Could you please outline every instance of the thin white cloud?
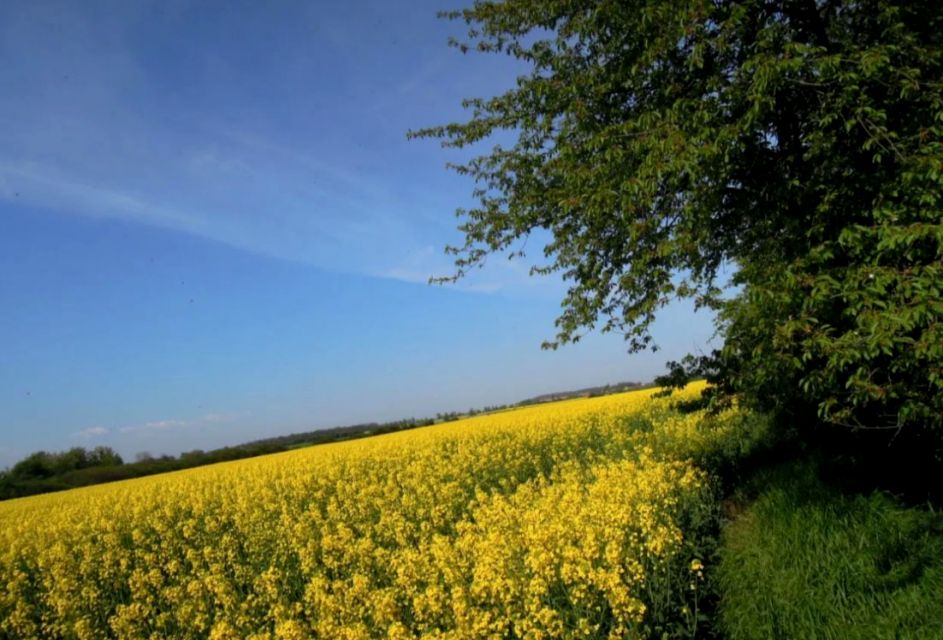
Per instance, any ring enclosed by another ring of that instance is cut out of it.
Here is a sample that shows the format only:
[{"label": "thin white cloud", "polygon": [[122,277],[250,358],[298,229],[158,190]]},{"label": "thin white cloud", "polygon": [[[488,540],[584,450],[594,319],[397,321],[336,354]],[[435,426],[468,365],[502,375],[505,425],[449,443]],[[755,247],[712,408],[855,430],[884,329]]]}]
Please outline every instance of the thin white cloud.
[{"label": "thin white cloud", "polygon": [[[530,265],[526,258],[508,259],[504,256],[494,256],[480,269],[472,269],[455,283],[446,285],[461,291],[488,294],[502,292],[525,293],[542,297],[559,298],[565,290],[559,275],[541,276],[532,276],[529,271]],[[428,283],[430,277],[451,276],[456,270],[450,259],[443,251],[428,245],[405,256],[397,266],[374,274],[375,276],[413,283]]]},{"label": "thin white cloud", "polygon": [[227,414],[215,413],[209,413],[202,416],[191,419],[167,419],[151,421],[143,424],[120,427],[117,432],[124,434],[134,434],[162,432],[177,429],[195,428],[197,427],[224,423],[232,420],[232,416]]},{"label": "thin white cloud", "polygon": [[0,196],[42,207],[67,210],[95,217],[118,217],[156,225],[196,231],[197,220],[175,208],[158,205],[135,193],[76,180],[53,167],[32,162],[13,163],[0,161]]},{"label": "thin white cloud", "polygon": [[187,426],[189,423],[183,420],[162,420],[146,423],[142,428],[149,429],[160,430],[178,427]]},{"label": "thin white cloud", "polygon": [[[227,113],[228,102],[181,112],[161,93],[124,34],[136,16],[112,11],[106,20],[93,20],[65,2],[57,8],[0,7],[0,52],[15,63],[0,68],[0,85],[9,86],[12,99],[0,102],[0,121],[15,122],[0,151],[0,200],[69,214],[125,220],[198,236],[254,253],[337,270],[363,273],[366,264],[390,238],[400,235],[402,222],[387,214],[392,197],[380,178],[364,170],[360,159],[368,154],[342,156],[333,145],[322,146],[286,135],[260,115],[246,117],[242,110]],[[226,92],[214,97],[224,102]],[[49,33],[56,33],[52,47]]]},{"label": "thin white cloud", "polygon": [[146,432],[162,431],[170,429],[188,426],[189,422],[183,420],[171,419],[160,420],[148,422],[141,425],[129,426],[122,427],[117,430],[123,434]]},{"label": "thin white cloud", "polygon": [[[370,266],[390,261],[391,247],[409,238],[409,223],[390,212],[389,203],[394,199],[371,182],[371,176],[354,177],[335,170],[328,176],[304,165],[310,162],[297,157],[257,154],[240,150],[212,151],[198,148],[180,168],[154,168],[158,181],[174,183],[179,187],[171,193],[155,191],[153,185],[136,185],[133,178],[122,179],[119,169],[110,177],[93,176],[67,159],[56,164],[0,153],[0,200],[18,204],[95,218],[111,218],[189,234],[252,253],[343,271],[369,273]],[[136,157],[114,157],[108,162],[116,167],[143,164]],[[318,187],[311,178],[321,176]]]},{"label": "thin white cloud", "polygon": [[[384,77],[379,91],[373,75],[347,77],[329,92],[299,89],[297,101],[254,105],[240,98],[273,85],[269,74],[253,75],[222,47],[193,60],[191,81],[200,80],[202,100],[179,102],[143,60],[149,58],[132,37],[147,11],[136,3],[124,3],[96,16],[69,2],[0,4],[0,54],[12,64],[0,65],[0,83],[11,97],[0,102],[0,122],[17,123],[6,133],[0,154],[0,200],[69,214],[117,219],[193,235],[253,253],[337,271],[423,282],[429,274],[398,263],[400,253],[450,234],[454,193],[436,150],[434,176],[420,163],[426,156],[414,142],[406,148],[405,133],[413,119],[427,122],[423,90],[435,86],[463,56],[435,56],[423,65],[407,65]],[[320,65],[306,40],[283,43],[300,54],[292,65],[276,67],[284,87],[305,79]],[[299,11],[295,18],[325,27],[325,11]],[[351,42],[368,41],[358,36],[320,45],[349,52]],[[479,66],[474,76],[489,85],[495,74],[494,66]],[[494,291],[504,286],[502,274],[473,288]],[[359,65],[377,55],[373,46],[357,49]],[[370,9],[379,16],[402,13],[380,4]],[[397,22],[404,38],[414,31],[414,21]],[[347,22],[334,16],[343,31],[354,33]],[[463,75],[461,90],[471,78]]]},{"label": "thin white cloud", "polygon": [[102,426],[94,426],[79,431],[72,434],[76,437],[88,439],[107,435],[110,433],[110,429]]}]

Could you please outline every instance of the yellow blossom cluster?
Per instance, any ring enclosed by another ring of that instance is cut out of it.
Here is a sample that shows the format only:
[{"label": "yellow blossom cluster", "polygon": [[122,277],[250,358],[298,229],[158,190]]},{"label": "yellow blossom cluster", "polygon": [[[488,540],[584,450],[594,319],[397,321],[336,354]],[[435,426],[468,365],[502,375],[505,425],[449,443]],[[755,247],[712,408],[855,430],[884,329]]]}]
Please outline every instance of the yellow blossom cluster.
[{"label": "yellow blossom cluster", "polygon": [[[701,567],[685,541],[686,525],[712,506],[707,478],[692,461],[727,437],[723,418],[707,427],[698,413],[679,414],[649,390],[516,409],[408,431],[60,493],[0,503],[0,638],[324,638],[328,639],[409,638],[618,638],[647,636],[654,622],[686,610],[684,586]],[[700,392],[701,384],[681,392],[682,399]]]}]

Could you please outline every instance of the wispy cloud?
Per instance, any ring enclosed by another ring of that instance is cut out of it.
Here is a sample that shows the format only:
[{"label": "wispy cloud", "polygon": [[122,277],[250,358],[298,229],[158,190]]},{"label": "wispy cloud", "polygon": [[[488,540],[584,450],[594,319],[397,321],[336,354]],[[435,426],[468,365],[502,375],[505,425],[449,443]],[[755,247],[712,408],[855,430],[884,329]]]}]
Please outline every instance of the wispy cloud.
[{"label": "wispy cloud", "polygon": [[[251,252],[340,270],[361,271],[398,225],[388,214],[391,197],[378,177],[357,164],[366,152],[338,149],[343,137],[333,128],[329,148],[303,139],[271,122],[267,108],[253,114],[230,106],[237,103],[234,85],[209,83],[203,96],[183,109],[169,97],[126,35],[139,16],[132,12],[117,12],[100,20],[65,3],[55,9],[0,7],[0,54],[14,63],[0,67],[0,82],[13,98],[0,103],[0,121],[17,124],[6,133],[0,156],[0,200],[87,216],[121,219],[199,236]],[[240,82],[258,82],[259,78],[243,77]],[[197,59],[194,73],[201,76]]]},{"label": "wispy cloud", "polygon": [[0,196],[8,200],[23,200],[33,205],[78,213],[95,217],[118,217],[160,226],[171,227],[189,231],[196,231],[198,220],[175,207],[162,206],[139,194],[111,187],[80,181],[53,166],[26,160],[18,164],[4,161],[0,157]]},{"label": "wispy cloud", "polygon": [[174,428],[183,427],[189,424],[187,421],[179,420],[161,420],[157,421],[152,421],[141,425],[123,426],[118,429],[118,432],[124,434],[141,433],[163,431]]},{"label": "wispy cloud", "polygon": [[[10,97],[0,102],[0,122],[9,122],[0,153],[0,200],[75,215],[113,218],[198,236],[246,251],[338,271],[424,282],[431,272],[401,262],[402,255],[448,236],[454,228],[449,212],[458,204],[451,176],[446,175],[440,150],[405,141],[406,129],[431,120],[430,103],[459,97],[442,95],[442,86],[463,92],[493,82],[502,68],[493,63],[456,81],[461,56],[443,57],[440,45],[413,49],[388,41],[386,50],[362,31],[374,22],[386,37],[411,38],[427,8],[394,9],[380,3],[368,8],[299,9],[277,15],[263,11],[260,18],[305,38],[287,39],[247,66],[244,51],[228,38],[208,41],[181,34],[173,17],[152,15],[148,3],[129,3],[98,12],[55,0],[44,3],[0,3],[0,56],[11,63],[0,65],[0,83]],[[477,282],[467,290],[498,290],[510,275],[498,270],[488,282]],[[173,37],[173,50],[155,59],[153,50],[137,43],[156,42]],[[328,38],[312,46],[307,27]],[[373,11],[377,19],[352,19],[354,12]],[[343,51],[344,61],[324,64]],[[232,24],[247,27],[245,18]]]},{"label": "wispy cloud", "polygon": [[124,434],[134,434],[162,432],[171,430],[192,428],[223,423],[231,421],[233,417],[227,414],[213,413],[209,413],[197,418],[189,419],[165,419],[152,421],[142,424],[125,426],[118,428],[118,432]]},{"label": "wispy cloud", "polygon": [[[540,296],[559,297],[565,290],[560,276],[531,276],[529,272],[530,264],[525,258],[508,259],[503,256],[495,256],[480,269],[473,269],[455,283],[446,285],[463,291],[488,294],[501,292],[526,293]],[[431,277],[449,276],[455,273],[455,267],[443,250],[428,245],[405,256],[398,265],[375,274],[380,277],[415,283],[427,283]]]},{"label": "wispy cloud", "polygon": [[94,426],[76,432],[72,435],[79,438],[88,439],[100,437],[107,435],[112,431],[104,426]]}]

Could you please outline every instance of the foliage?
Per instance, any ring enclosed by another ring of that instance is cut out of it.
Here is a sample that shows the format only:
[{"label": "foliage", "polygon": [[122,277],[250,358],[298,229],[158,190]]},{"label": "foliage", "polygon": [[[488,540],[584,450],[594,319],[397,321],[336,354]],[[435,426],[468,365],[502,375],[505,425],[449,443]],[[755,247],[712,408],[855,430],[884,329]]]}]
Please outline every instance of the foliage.
[{"label": "foliage", "polygon": [[[456,256],[456,279],[496,252],[523,258],[527,237],[539,229],[552,235],[531,273],[560,272],[569,284],[551,347],[576,339],[589,328],[623,332],[632,351],[652,345],[649,327],[659,307],[678,296],[718,310],[724,348],[698,364],[724,393],[736,392],[759,408],[804,421],[812,416],[855,429],[884,429],[892,436],[908,425],[943,428],[943,207],[943,4],[933,0],[782,0],[774,1],[476,0],[472,7],[446,14],[469,25],[468,40],[452,42],[459,49],[511,55],[530,67],[513,88],[498,96],[466,99],[469,120],[412,132],[413,136],[440,139],[446,147],[473,148],[502,131],[516,140],[452,167],[476,182],[477,207],[459,211],[465,244],[447,249]],[[732,298],[722,294],[724,269],[735,270]]]},{"label": "foliage", "polygon": [[33,453],[17,463],[10,469],[9,476],[13,479],[22,480],[43,479],[90,467],[111,467],[123,464],[122,457],[110,448],[101,446],[90,450],[80,447],[75,447],[60,453],[50,453],[43,451]]},{"label": "foliage", "polygon": [[[582,638],[690,637],[698,629],[697,596],[710,543],[701,535],[717,514],[714,490],[695,461],[717,458],[740,433],[738,412],[713,417],[673,412],[670,400],[653,400],[646,391],[527,407],[378,437],[299,450],[195,470],[0,504],[0,633],[0,637],[413,638]],[[696,385],[680,395],[695,397],[703,385]]]},{"label": "foliage", "polygon": [[818,479],[815,465],[805,462],[788,464],[766,474],[753,484],[762,487],[759,497],[726,528],[717,573],[722,594],[719,625],[730,640],[770,638],[820,638],[824,640],[943,638],[943,611],[938,604],[943,600],[943,515],[920,507],[905,508],[884,493],[846,495]]}]

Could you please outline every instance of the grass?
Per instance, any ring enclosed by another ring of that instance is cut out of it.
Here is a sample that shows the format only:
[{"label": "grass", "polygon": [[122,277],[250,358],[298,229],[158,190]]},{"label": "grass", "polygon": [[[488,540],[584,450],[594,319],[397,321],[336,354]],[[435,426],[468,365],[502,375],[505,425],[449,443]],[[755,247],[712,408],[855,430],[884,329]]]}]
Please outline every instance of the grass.
[{"label": "grass", "polygon": [[[943,515],[929,507],[906,507],[885,493],[847,494],[821,480],[820,465],[807,460],[782,464],[757,474],[731,503],[735,515],[724,529],[716,577],[720,598],[718,623],[723,636],[732,640],[794,638],[807,640],[900,639],[943,638]],[[752,492],[752,501],[744,501],[745,495]]]}]

